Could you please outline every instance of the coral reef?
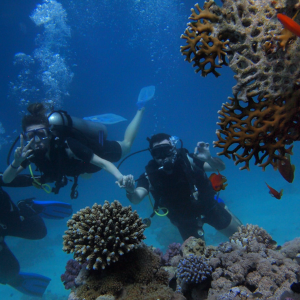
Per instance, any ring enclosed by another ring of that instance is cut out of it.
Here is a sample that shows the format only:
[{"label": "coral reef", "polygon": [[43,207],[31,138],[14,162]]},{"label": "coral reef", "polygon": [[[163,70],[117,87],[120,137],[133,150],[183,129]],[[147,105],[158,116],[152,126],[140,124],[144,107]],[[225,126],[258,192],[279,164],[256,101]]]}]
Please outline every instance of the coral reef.
[{"label": "coral reef", "polygon": [[[299,126],[300,109],[299,101],[300,67],[298,63],[300,56],[300,42],[295,35],[285,29],[277,18],[277,13],[283,13],[290,17],[295,15],[297,0],[277,0],[272,1],[256,0],[243,0],[239,1],[229,0],[222,0],[224,6],[220,7],[210,0],[204,3],[204,10],[197,3],[190,17],[191,21],[181,37],[186,40],[187,45],[181,47],[181,51],[188,62],[193,62],[197,72],[201,71],[203,77],[212,72],[216,76],[220,75],[215,69],[227,64],[236,74],[234,78],[238,81],[233,88],[233,97],[229,98],[231,102],[223,104],[218,124],[222,128],[217,131],[218,141],[214,142],[215,146],[223,149],[219,154],[234,159],[235,164],[244,163],[243,169],[249,169],[249,162],[254,156],[255,165],[259,164],[263,169],[270,164],[277,170],[277,160],[283,160],[286,154],[292,154],[292,146],[287,146],[300,139]],[[299,22],[299,15],[294,19]],[[241,100],[247,104],[240,104]]]},{"label": "coral reef", "polygon": [[233,158],[236,164],[245,163],[240,169],[249,169],[249,162],[253,156],[255,159],[255,165],[259,164],[264,170],[267,165],[271,164],[277,170],[277,160],[283,160],[286,154],[292,154],[292,146],[287,147],[293,142],[300,139],[300,133],[299,129],[300,121],[300,91],[298,90],[275,98],[271,97],[259,97],[258,102],[250,98],[246,105],[242,105],[235,99],[231,99],[231,103],[223,103],[222,110],[218,112],[221,116],[218,124],[222,128],[216,132],[219,140],[214,143],[214,147],[222,148],[222,152],[217,155],[224,155],[229,158]]},{"label": "coral reef", "polygon": [[100,271],[95,271],[91,270],[88,278],[85,283],[75,290],[75,294],[79,299],[94,300],[98,297],[105,294],[113,295],[118,299],[138,300],[143,299],[166,299],[164,300],[170,299],[174,295],[174,291],[168,287],[168,273],[160,266],[160,257],[155,254],[152,250],[145,245],[141,244],[140,246],[129,253],[127,253],[116,263],[111,265],[104,270]]},{"label": "coral reef", "polygon": [[70,259],[67,263],[65,269],[66,269],[65,273],[61,275],[61,280],[63,283],[65,287],[65,289],[71,289],[71,288],[76,286],[76,284],[75,280],[79,274],[81,269],[86,267],[86,264],[80,264],[76,261],[72,259]]},{"label": "coral reef", "polygon": [[294,240],[287,242],[282,246],[281,253],[287,257],[295,260],[300,264],[300,238],[295,238]]},{"label": "coral reef", "polygon": [[275,249],[277,245],[277,243],[272,239],[271,235],[266,232],[267,231],[257,225],[247,224],[246,226],[242,225],[243,226],[238,227],[238,231],[233,234],[230,238],[230,242],[236,244],[245,248],[249,251],[251,251],[251,245],[253,241],[254,241],[260,244],[263,244],[265,248],[271,249]]},{"label": "coral reef", "polygon": [[207,279],[211,277],[212,273],[212,268],[209,264],[209,260],[202,256],[197,256],[193,254],[191,254],[186,258],[185,258],[179,262],[179,264],[177,268],[178,288],[178,290],[181,290],[181,285],[182,283],[187,284],[197,284],[202,283]]},{"label": "coral reef", "polygon": [[95,203],[92,208],[87,207],[74,214],[71,219],[67,222],[68,229],[63,237],[63,250],[69,253],[74,253],[74,259],[80,263],[88,262],[86,268],[95,270],[102,269],[119,260],[122,255],[136,248],[141,241],[146,238],[143,234],[145,227],[138,215],[136,211],[132,212],[131,206],[125,208],[116,200],[110,204],[107,200],[102,206]]},{"label": "coral reef", "polygon": [[165,254],[162,257],[162,265],[166,266],[170,266],[172,258],[180,254],[181,243],[173,243],[169,245],[167,250]]},{"label": "coral reef", "polygon": [[[247,224],[231,237],[229,242],[222,243],[217,247],[206,246],[201,239],[190,238],[184,242],[179,252],[176,245],[170,245],[169,249],[177,248],[178,254],[172,257],[170,261],[171,266],[162,266],[161,257],[155,253],[151,248],[142,243],[130,252],[124,254],[117,262],[99,270],[92,270],[82,269],[80,273],[84,271],[87,275],[81,285],[74,287],[69,299],[80,300],[84,299],[89,300],[111,299],[120,300],[171,300],[201,300],[284,299],[289,298],[298,299],[296,294],[289,287],[300,278],[300,267],[297,259],[300,249],[299,238],[285,244],[281,247],[275,247],[275,243],[270,235],[263,229],[255,225]],[[177,261],[177,267],[173,267]]]},{"label": "coral reef", "polygon": [[[201,71],[203,77],[212,72],[216,76],[221,75],[214,70],[226,64],[224,56],[228,56],[229,66],[236,74],[237,85],[233,88],[233,97],[246,102],[248,97],[270,94],[276,97],[292,89],[294,85],[300,77],[300,66],[298,65],[300,45],[299,39],[285,29],[276,17],[278,12],[283,12],[292,18],[295,12],[294,6],[298,1],[278,0],[274,1],[254,0],[243,0],[239,1],[229,0],[222,0],[224,6],[220,7],[210,0],[204,3],[203,11],[197,3],[189,18],[191,21],[181,37],[186,40],[187,45],[181,47],[181,51],[188,62],[193,62],[197,72]],[[296,17],[296,21],[300,19],[300,17]],[[218,63],[214,62],[218,58]]]},{"label": "coral reef", "polygon": [[182,245],[181,249],[183,257],[186,257],[190,255],[190,254],[194,254],[198,256],[204,255],[206,247],[205,246],[205,241],[200,238],[190,237],[182,244]]},{"label": "coral reef", "polygon": [[212,277],[211,288],[209,291],[209,299],[218,299],[222,295],[226,295],[230,289],[235,288],[241,290],[240,287],[244,287],[243,291],[247,293],[248,297],[267,299],[278,299],[283,292],[290,291],[290,285],[295,281],[300,273],[300,268],[298,264],[287,258],[277,251],[269,249],[263,244],[253,240],[252,244],[257,244],[257,248],[253,247],[250,250],[229,242],[217,248],[217,251],[209,261],[214,270]]},{"label": "coral reef", "polygon": [[275,243],[270,235],[263,229],[255,225],[248,224],[245,226],[240,227],[239,231],[230,238],[230,242],[222,243],[216,248],[205,247],[204,254],[213,270],[210,283],[203,288],[200,284],[189,286],[189,288],[182,289],[183,294],[189,299],[195,300],[200,299],[219,300],[224,299],[228,300],[232,299],[286,299],[280,297],[283,295],[294,295],[289,286],[296,281],[300,274],[300,269],[299,265],[296,261],[289,258],[293,258],[297,255],[299,247],[299,242],[297,239],[284,245],[280,251],[278,246],[275,249]]}]

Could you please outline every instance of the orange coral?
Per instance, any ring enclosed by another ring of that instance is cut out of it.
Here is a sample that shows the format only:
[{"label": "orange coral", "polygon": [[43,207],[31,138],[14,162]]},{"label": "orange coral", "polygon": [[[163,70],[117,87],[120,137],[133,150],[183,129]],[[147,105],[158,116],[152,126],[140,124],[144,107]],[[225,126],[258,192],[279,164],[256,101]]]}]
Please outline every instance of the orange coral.
[{"label": "orange coral", "polygon": [[300,140],[300,133],[299,129],[300,123],[300,89],[275,98],[265,96],[265,97],[260,96],[256,102],[250,96],[247,103],[242,106],[236,99],[231,98],[231,103],[223,104],[222,109],[219,113],[221,115],[219,124],[221,129],[216,131],[219,141],[214,142],[214,147],[218,147],[224,150],[218,154],[230,158],[232,157],[236,165],[243,162],[246,164],[239,169],[249,169],[249,163],[252,157],[255,156],[255,165],[259,164],[264,170],[267,165],[271,164],[276,170],[277,166],[277,160],[282,160],[286,153],[292,154],[292,146],[285,148],[294,141]]},{"label": "orange coral", "polygon": [[[198,67],[195,72],[197,73],[201,70],[201,75],[205,77],[208,73],[213,73],[217,77],[221,75],[214,69],[221,68],[221,65],[228,65],[225,61],[226,49],[226,45],[230,42],[228,41],[222,42],[218,37],[212,36],[214,29],[211,22],[218,22],[219,17],[208,10],[215,1],[210,1],[204,3],[204,10],[202,10],[197,3],[195,6],[199,12],[198,15],[195,10],[191,9],[192,13],[189,18],[197,22],[187,23],[188,27],[185,31],[185,35],[181,35],[181,38],[185,39],[188,45],[184,46],[181,46],[182,55],[185,55],[188,62],[194,62],[194,67]],[[215,61],[218,56],[218,65]]]}]

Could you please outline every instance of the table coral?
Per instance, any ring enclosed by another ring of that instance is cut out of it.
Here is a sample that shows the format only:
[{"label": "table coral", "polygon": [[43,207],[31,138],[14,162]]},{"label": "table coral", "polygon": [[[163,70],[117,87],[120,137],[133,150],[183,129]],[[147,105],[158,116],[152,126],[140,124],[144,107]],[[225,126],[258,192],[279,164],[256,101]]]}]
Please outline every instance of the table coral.
[{"label": "table coral", "polygon": [[87,263],[87,269],[103,269],[112,263],[118,261],[121,256],[137,247],[141,240],[146,238],[143,234],[145,226],[135,210],[132,212],[131,206],[125,208],[116,200],[110,204],[107,200],[103,205],[94,204],[92,208],[87,207],[74,214],[71,219],[67,222],[68,229],[63,237],[63,250],[69,253],[74,253],[74,258],[80,263]]}]

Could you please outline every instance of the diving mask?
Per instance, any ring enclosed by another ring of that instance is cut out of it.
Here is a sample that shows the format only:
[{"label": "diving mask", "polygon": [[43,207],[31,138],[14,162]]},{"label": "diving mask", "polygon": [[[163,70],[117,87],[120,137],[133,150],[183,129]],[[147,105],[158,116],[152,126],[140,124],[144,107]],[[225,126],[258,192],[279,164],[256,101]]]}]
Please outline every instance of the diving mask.
[{"label": "diving mask", "polygon": [[34,142],[39,142],[43,140],[48,138],[49,137],[48,130],[47,128],[40,128],[36,129],[30,130],[24,132],[23,134],[24,138],[27,141],[31,141],[29,140],[34,139]]},{"label": "diving mask", "polygon": [[157,146],[156,146],[150,150],[151,154],[154,159],[164,159],[173,155],[173,153],[174,147],[169,144],[161,144]]}]

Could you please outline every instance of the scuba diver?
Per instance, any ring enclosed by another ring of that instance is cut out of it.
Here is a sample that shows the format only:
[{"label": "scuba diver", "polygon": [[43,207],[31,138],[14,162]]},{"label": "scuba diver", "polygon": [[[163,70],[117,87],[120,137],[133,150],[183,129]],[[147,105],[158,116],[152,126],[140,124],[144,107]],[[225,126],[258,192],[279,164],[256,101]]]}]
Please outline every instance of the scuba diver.
[{"label": "scuba diver", "polygon": [[[124,178],[124,186],[127,198],[134,204],[140,203],[145,196],[151,193],[155,201],[151,217],[157,214],[163,216],[157,212],[161,209],[164,213],[178,229],[184,241],[191,236],[204,238],[203,224],[207,223],[228,237],[232,235],[242,224],[228,209],[223,202],[215,198],[215,192],[205,172],[220,171],[225,169],[225,165],[221,159],[211,156],[208,143],[199,142],[193,154],[189,154],[187,150],[182,147],[178,149],[176,147],[177,138],[164,133],[160,133],[148,138],[150,151],[153,158],[145,168],[146,172],[138,180],[137,188],[132,175],[129,175]],[[147,218],[145,224],[150,226],[151,220]]]},{"label": "scuba diver", "polygon": [[[46,191],[51,192],[58,193],[60,188],[66,185],[68,181],[67,176],[74,177],[74,181],[71,191],[71,198],[74,199],[78,197],[77,186],[78,176],[93,173],[103,169],[113,175],[117,179],[116,183],[121,187],[123,186],[123,176],[120,172],[112,163],[117,161],[122,157],[129,153],[134,140],[138,132],[144,111],[143,101],[137,104],[139,108],[135,116],[126,129],[123,141],[108,141],[106,138],[107,133],[106,128],[103,124],[85,120],[78,118],[69,116],[65,111],[54,111],[48,116],[45,115],[45,107],[40,103],[35,103],[28,106],[28,110],[30,114],[25,115],[22,120],[22,126],[23,132],[20,136],[20,147],[17,147],[14,153],[14,159],[5,171],[3,175],[3,181],[7,183],[11,182],[14,178],[28,166],[33,177],[30,163],[34,163],[42,174],[40,180],[33,181]],[[51,190],[49,185],[45,184],[55,182],[55,186]]]},{"label": "scuba diver", "polygon": [[51,279],[42,275],[31,273],[20,272],[20,266],[18,261],[6,244],[4,240],[6,236],[12,236],[26,239],[37,240],[44,238],[47,234],[47,230],[44,222],[42,218],[55,219],[60,219],[72,215],[72,208],[70,204],[56,201],[37,201],[32,198],[19,201],[16,205],[11,199],[7,192],[2,189],[2,186],[11,187],[23,187],[32,186],[32,177],[25,175],[19,175],[10,183],[6,185],[3,181],[2,173],[0,176],[0,283],[9,285],[21,292],[28,295],[42,297]]}]

